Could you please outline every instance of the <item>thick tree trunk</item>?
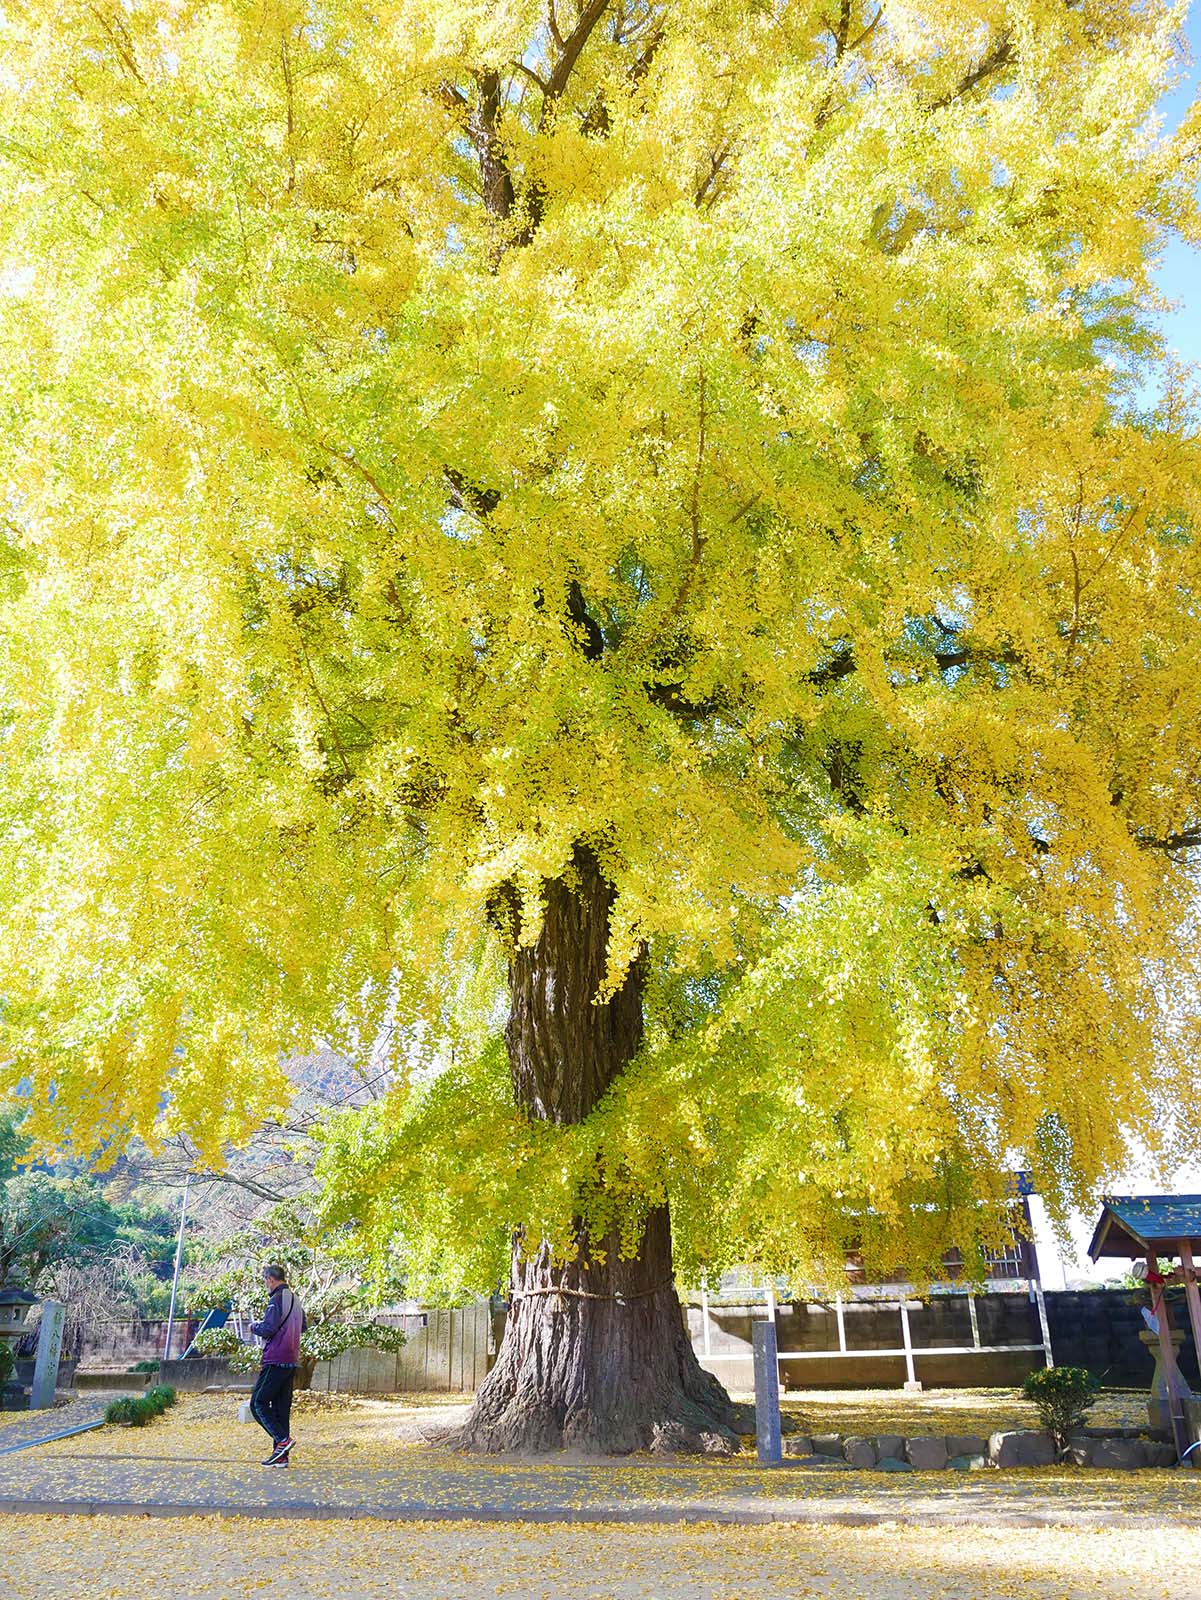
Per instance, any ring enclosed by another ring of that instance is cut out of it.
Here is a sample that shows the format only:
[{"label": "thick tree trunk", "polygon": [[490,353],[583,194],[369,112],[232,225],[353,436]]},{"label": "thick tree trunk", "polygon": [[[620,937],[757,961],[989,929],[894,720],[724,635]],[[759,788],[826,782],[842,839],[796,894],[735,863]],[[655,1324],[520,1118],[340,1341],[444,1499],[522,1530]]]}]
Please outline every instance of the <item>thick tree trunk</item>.
[{"label": "thick tree trunk", "polygon": [[[532,1253],[521,1237],[514,1241],[510,1311],[497,1361],[480,1390],[473,1411],[453,1441],[464,1448],[540,1452],[569,1447],[594,1453],[624,1453],[640,1449],[728,1451],[736,1447],[736,1409],[717,1380],[701,1369],[692,1350],[673,1283],[669,1213],[661,1206],[650,1213],[638,1254],[623,1258],[615,1235],[593,1240],[577,1220],[574,1260],[554,1262],[545,1246]],[[511,1012],[505,1036],[518,1103],[534,1118],[568,1124],[582,1120],[637,1051],[642,1041],[642,968],[637,963],[608,1004],[594,1003],[604,977],[612,895],[591,852],[578,848],[570,877],[547,884],[544,927],[534,946],[515,950],[510,966]]]}]

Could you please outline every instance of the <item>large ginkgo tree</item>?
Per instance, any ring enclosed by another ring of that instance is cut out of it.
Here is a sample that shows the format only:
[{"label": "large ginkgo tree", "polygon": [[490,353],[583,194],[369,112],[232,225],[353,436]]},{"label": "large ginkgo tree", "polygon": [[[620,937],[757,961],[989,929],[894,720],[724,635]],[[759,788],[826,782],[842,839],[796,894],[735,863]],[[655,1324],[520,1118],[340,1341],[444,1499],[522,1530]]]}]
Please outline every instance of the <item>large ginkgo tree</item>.
[{"label": "large ginkgo tree", "polygon": [[214,1160],[280,1103],[285,1055],[314,1041],[401,1039],[386,1097],[330,1126],[323,1161],[329,1212],[419,1281],[483,1285],[511,1251],[508,1329],[462,1438],[482,1448],[723,1445],[735,1416],[685,1338],[675,1282],[741,1260],[802,1279],[837,1273],[851,1244],[884,1266],[986,1241],[1015,1163],[1064,1205],[1111,1174],[1132,1140],[1189,1139],[1198,941],[1189,857],[1201,841],[1201,457],[1189,384],[1156,346],[1151,268],[1171,231],[1197,239],[1198,111],[1169,138],[1153,111],[1177,67],[1183,8],[1142,0],[7,0],[0,11],[0,692],[0,1057],[36,1140],[100,1156],[175,1128]]}]

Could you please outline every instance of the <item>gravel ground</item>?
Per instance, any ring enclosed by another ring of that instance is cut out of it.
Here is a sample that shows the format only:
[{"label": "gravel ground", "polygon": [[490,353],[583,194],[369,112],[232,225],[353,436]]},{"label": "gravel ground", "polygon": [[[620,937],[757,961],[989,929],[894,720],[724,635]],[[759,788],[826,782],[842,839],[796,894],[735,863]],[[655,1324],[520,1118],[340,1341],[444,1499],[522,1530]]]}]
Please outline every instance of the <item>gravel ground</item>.
[{"label": "gravel ground", "polygon": [[390,1525],[337,1522],[317,1523],[27,1518],[4,1522],[0,1561],[6,1596],[27,1600],[85,1594],[108,1600],[241,1600],[260,1591],[296,1600],[494,1600],[765,1600],[1015,1600],[1018,1596],[1049,1600],[1196,1600],[1201,1592],[1201,1533],[1167,1529],[1133,1538],[1124,1533],[1047,1530],[973,1531],[971,1536],[884,1528],[664,1528]]}]

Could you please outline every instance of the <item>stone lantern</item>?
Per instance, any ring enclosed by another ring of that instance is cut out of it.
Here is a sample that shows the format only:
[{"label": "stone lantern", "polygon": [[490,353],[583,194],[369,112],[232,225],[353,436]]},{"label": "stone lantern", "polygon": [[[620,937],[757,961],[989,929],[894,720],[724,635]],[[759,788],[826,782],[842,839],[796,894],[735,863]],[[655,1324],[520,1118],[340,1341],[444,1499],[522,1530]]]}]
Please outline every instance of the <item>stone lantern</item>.
[{"label": "stone lantern", "polygon": [[[17,1343],[25,1331],[25,1321],[29,1307],[37,1302],[37,1296],[12,1284],[0,1286],[0,1347],[5,1348],[15,1357]],[[11,1380],[0,1388],[0,1407],[11,1408],[20,1406],[24,1399],[24,1389]]]}]

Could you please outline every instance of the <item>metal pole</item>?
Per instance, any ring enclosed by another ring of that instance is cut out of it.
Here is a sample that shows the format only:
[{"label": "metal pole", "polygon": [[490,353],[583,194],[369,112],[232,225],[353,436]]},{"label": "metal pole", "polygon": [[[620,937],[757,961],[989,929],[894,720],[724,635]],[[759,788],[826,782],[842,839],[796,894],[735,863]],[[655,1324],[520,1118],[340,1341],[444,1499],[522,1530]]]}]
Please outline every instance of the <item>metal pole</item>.
[{"label": "metal pole", "polygon": [[905,1357],[907,1377],[904,1387],[908,1392],[920,1392],[923,1385],[916,1379],[911,1333],[908,1313],[909,1307],[907,1301],[903,1296],[900,1302],[900,1311],[902,1331],[902,1338]]},{"label": "metal pole", "polygon": [[169,1359],[176,1303],[178,1282],[181,1266],[184,1238],[184,1233],[190,1178],[190,1173],[185,1175],[185,1184],[182,1200],[176,1252],[175,1257],[167,1328],[164,1347],[163,1360]]},{"label": "metal pole", "polygon": [[769,1282],[766,1287],[766,1299],[769,1319],[773,1329],[773,1345],[776,1351],[775,1379],[778,1392],[780,1374],[779,1373],[778,1351],[777,1306],[774,1288]]},{"label": "metal pole", "polygon": [[[1177,1242],[1182,1266],[1186,1296],[1196,1360],[1201,1368],[1201,1298],[1199,1294],[1194,1260],[1189,1238]],[[1184,1403],[1188,1433],[1196,1432],[1196,1412],[1186,1399]]]},{"label": "metal pole", "polygon": [[1178,1242],[1178,1252],[1182,1263],[1185,1289],[1195,1352],[1199,1368],[1201,1368],[1201,1295],[1199,1295],[1194,1261],[1190,1241],[1186,1238]]},{"label": "metal pole", "polygon": [[[1157,1323],[1162,1369],[1167,1390],[1168,1407],[1173,1436],[1179,1458],[1183,1458],[1190,1442],[1181,1391],[1181,1384],[1176,1364],[1169,1308],[1164,1284],[1151,1283],[1153,1310]],[[1158,1259],[1156,1249],[1150,1249],[1147,1256],[1149,1275],[1158,1275]]]},{"label": "metal pole", "polygon": [[1049,1322],[1043,1290],[1040,1279],[1030,1279],[1031,1291],[1036,1302],[1046,1368],[1051,1368],[1054,1364]]}]

